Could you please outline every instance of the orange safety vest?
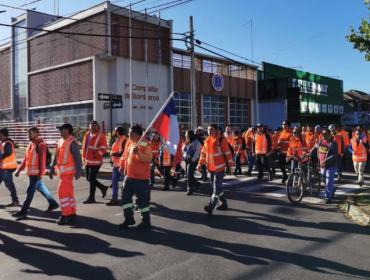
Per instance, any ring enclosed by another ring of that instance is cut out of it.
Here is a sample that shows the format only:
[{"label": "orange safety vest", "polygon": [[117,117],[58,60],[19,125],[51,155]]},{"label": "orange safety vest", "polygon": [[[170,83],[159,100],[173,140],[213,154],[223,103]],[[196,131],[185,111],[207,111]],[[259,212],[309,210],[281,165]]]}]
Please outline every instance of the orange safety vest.
[{"label": "orange safety vest", "polygon": [[343,139],[342,141],[343,137],[341,133],[336,133],[336,134],[333,138],[336,143],[337,143],[338,147],[338,153],[339,155],[342,154],[342,142],[344,145],[344,141]]},{"label": "orange safety vest", "polygon": [[255,138],[255,153],[258,155],[265,155],[265,154],[270,151],[267,151],[268,147],[268,142],[266,137],[265,134],[262,134],[256,133]]},{"label": "orange safety vest", "polygon": [[276,132],[275,134],[271,135],[272,147],[273,150],[277,150],[278,146],[278,141],[280,134]]},{"label": "orange safety vest", "polygon": [[167,147],[164,148],[163,157],[163,166],[171,166],[171,161],[172,163],[171,159],[172,155],[167,151]]},{"label": "orange safety vest", "polygon": [[206,163],[209,171],[214,172],[219,172],[224,171],[227,163],[230,168],[234,166],[233,158],[226,139],[224,137],[219,146],[220,135],[216,136],[218,137],[213,138],[209,136],[204,142],[202,149],[200,158],[199,165]]},{"label": "orange safety vest", "polygon": [[232,147],[233,147],[235,155],[236,154],[240,151],[241,153],[243,144],[242,141],[242,140],[238,135],[237,137],[233,137]]},{"label": "orange safety vest", "polygon": [[[31,142],[28,146],[26,150],[26,164],[27,174],[28,176],[32,176],[39,175],[40,171],[39,165],[40,165],[39,155],[36,151],[36,149],[38,142],[34,143],[35,142]],[[43,141],[39,141],[39,146],[42,145],[46,145]]]},{"label": "orange safety vest", "polygon": [[120,167],[120,161],[121,157],[114,156],[113,154],[118,153],[122,153],[122,145],[125,140],[127,140],[127,137],[123,135],[122,136],[120,139],[115,139],[117,140],[113,143],[111,151],[112,157],[111,155],[111,160],[113,163],[113,167]]},{"label": "orange safety vest", "polygon": [[76,172],[75,162],[72,154],[70,151],[70,147],[73,142],[77,142],[77,141],[74,137],[70,136],[68,138],[64,140],[63,138],[60,139],[57,144],[56,153],[56,164],[55,169],[57,176],[75,174]]},{"label": "orange safety vest", "polygon": [[248,131],[246,134],[244,140],[245,138],[247,148],[250,150],[252,150],[253,146],[254,136],[253,131]]},{"label": "orange safety vest", "polygon": [[228,142],[229,143],[232,145],[233,139],[233,135],[231,132],[228,136],[225,131],[224,136],[224,137]]},{"label": "orange safety vest", "polygon": [[318,136],[316,132],[307,132],[305,138],[305,140],[308,150],[311,151],[317,142],[318,138]]},{"label": "orange safety vest", "polygon": [[152,156],[155,160],[156,159],[159,157],[160,141],[156,141],[158,142],[149,142],[150,145],[152,150]]},{"label": "orange safety vest", "polygon": [[296,156],[301,157],[305,154],[307,153],[307,145],[303,138],[301,143],[301,141],[300,137],[292,137],[289,144],[289,147],[287,151],[287,156]]},{"label": "orange safety vest", "polygon": [[288,130],[284,130],[282,131],[278,140],[278,150],[280,147],[280,153],[283,154],[287,154],[287,152],[289,145],[291,137],[291,131],[289,128]]},{"label": "orange safety vest", "polygon": [[145,180],[149,180],[150,176],[150,162],[144,162],[140,161],[138,157],[132,152],[133,148],[137,145],[138,147],[139,152],[144,153],[145,153],[146,149],[150,149],[151,152],[151,148],[150,146],[146,140],[142,140],[138,145],[130,140],[129,144],[126,147],[124,152],[125,164],[125,174],[128,178],[133,179]]},{"label": "orange safety vest", "polygon": [[357,145],[357,140],[356,138],[352,138],[351,140],[352,148],[354,152],[352,155],[352,158],[354,162],[366,162],[367,160],[367,151],[361,141]]},{"label": "orange safety vest", "polygon": [[[83,142],[83,156],[82,154],[83,160],[85,165],[98,166],[103,164],[103,156],[106,151],[107,147],[107,146],[106,138],[101,131],[98,131],[98,132],[91,136],[87,147],[86,145],[88,136],[90,135],[90,132],[87,132],[84,137]],[[97,156],[93,159],[93,154],[94,152]]]},{"label": "orange safety vest", "polygon": [[1,154],[4,154],[5,150],[5,144],[10,142],[12,150],[12,154],[4,159],[2,160],[0,160],[0,169],[4,169],[7,170],[12,169],[16,169],[18,165],[17,164],[14,146],[13,142],[9,140],[5,140],[7,141],[2,142],[0,146]]},{"label": "orange safety vest", "polygon": [[348,147],[350,142],[349,141],[348,133],[345,131],[341,130],[340,133],[342,134],[345,146],[346,149]]}]

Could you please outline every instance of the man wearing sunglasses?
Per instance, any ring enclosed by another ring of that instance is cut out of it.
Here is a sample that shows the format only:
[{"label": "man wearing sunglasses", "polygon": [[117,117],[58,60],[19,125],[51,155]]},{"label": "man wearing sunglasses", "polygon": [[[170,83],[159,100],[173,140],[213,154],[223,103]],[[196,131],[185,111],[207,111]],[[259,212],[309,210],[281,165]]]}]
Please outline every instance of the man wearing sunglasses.
[{"label": "man wearing sunglasses", "polygon": [[355,137],[350,140],[349,150],[352,154],[352,158],[354,166],[355,171],[358,176],[358,184],[362,187],[364,183],[364,171],[366,166],[367,156],[367,152],[369,148],[369,144],[363,132],[360,128],[357,128],[357,129],[355,133]]},{"label": "man wearing sunglasses", "polygon": [[318,142],[313,148],[310,153],[311,154],[317,151],[321,172],[323,178],[326,183],[325,195],[326,197],[325,204],[331,203],[333,197],[334,185],[334,177],[336,172],[338,168],[338,146],[336,142],[332,139],[330,131],[326,127],[322,131],[322,135],[323,139]]}]

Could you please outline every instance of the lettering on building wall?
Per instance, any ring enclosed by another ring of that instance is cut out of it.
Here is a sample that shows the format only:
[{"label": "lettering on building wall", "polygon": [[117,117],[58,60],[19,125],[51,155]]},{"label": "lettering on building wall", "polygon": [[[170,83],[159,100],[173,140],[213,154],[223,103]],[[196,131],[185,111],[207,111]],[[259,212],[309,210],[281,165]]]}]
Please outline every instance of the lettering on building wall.
[{"label": "lettering on building wall", "polygon": [[[147,98],[149,102],[150,101],[155,102],[159,102],[161,98],[157,95],[151,95],[148,93],[158,93],[158,88],[153,86],[148,87],[147,91],[146,88],[147,87],[134,84],[132,86],[132,90],[138,92],[133,92],[133,100],[137,100],[146,101]],[[132,107],[133,109],[142,110],[146,110],[146,105],[133,105]],[[126,92],[123,97],[126,99],[130,99],[130,93]],[[125,83],[125,90],[128,90],[130,86],[129,87],[130,83]],[[152,106],[148,106],[148,110],[152,110],[155,108]],[[139,92],[141,93],[136,93]]]},{"label": "lettering on building wall", "polygon": [[298,79],[292,79],[292,86],[295,87],[299,87],[301,92],[303,93],[307,93],[319,95],[327,95],[329,85],[328,87],[328,85],[316,83]]}]

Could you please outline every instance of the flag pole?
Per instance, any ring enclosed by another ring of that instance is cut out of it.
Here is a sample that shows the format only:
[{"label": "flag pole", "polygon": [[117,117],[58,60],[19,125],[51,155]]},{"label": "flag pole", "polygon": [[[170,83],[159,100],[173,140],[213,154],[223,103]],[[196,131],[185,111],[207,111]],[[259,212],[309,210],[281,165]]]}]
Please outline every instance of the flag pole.
[{"label": "flag pole", "polygon": [[130,73],[129,77],[130,81],[130,121],[131,127],[133,124],[133,101],[132,82],[132,41],[132,6],[130,2],[129,15],[129,51],[130,61],[129,65]]},{"label": "flag pole", "polygon": [[148,113],[148,47],[147,40],[148,42],[147,35],[147,10],[145,7],[145,36],[144,34],[145,40],[145,62],[146,72],[145,93],[146,107],[145,105],[146,111],[146,120],[145,124],[147,127],[149,122]]},{"label": "flag pole", "polygon": [[164,103],[158,112],[149,125],[143,134],[138,142],[139,142],[143,139],[146,134],[151,128],[162,112],[165,107],[166,107],[169,102],[172,97],[173,99],[173,97],[175,93],[180,93],[177,91],[173,91]]}]

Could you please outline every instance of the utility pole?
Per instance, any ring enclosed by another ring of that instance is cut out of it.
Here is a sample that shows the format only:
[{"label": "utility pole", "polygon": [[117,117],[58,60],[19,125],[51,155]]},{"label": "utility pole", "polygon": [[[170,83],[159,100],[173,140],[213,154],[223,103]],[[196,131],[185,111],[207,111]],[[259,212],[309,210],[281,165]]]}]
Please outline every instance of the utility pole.
[{"label": "utility pole", "polygon": [[197,126],[197,96],[196,89],[195,68],[195,61],[194,40],[193,18],[191,15],[190,17],[190,49],[191,65],[190,72],[191,92],[192,108],[191,112],[192,112],[191,116],[192,124],[192,129],[196,130]]}]

